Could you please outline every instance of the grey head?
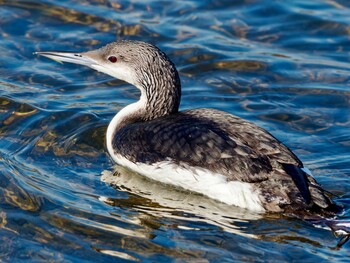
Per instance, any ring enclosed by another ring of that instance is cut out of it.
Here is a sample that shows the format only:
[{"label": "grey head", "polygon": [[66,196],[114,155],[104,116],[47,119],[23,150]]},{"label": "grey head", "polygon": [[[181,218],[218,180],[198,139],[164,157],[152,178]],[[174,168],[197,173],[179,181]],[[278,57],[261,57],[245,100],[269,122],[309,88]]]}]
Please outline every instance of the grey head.
[{"label": "grey head", "polygon": [[95,50],[80,53],[62,52],[36,52],[35,54],[41,55],[57,61],[73,63],[87,66],[91,68],[127,82],[137,87],[141,92],[141,100],[144,100],[147,111],[144,115],[144,120],[148,120],[174,113],[178,111],[181,95],[181,86],[179,76],[175,66],[165,53],[155,46],[146,42],[138,41],[117,41]]}]

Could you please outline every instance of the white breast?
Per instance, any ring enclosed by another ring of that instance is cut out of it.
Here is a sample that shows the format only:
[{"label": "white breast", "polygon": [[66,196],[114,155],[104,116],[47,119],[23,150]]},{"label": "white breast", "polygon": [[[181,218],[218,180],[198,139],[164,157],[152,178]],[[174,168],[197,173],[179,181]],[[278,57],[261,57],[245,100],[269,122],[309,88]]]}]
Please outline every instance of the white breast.
[{"label": "white breast", "polygon": [[230,205],[233,205],[254,211],[261,212],[265,211],[261,203],[258,193],[255,192],[251,184],[237,181],[230,181],[229,183],[223,175],[211,172],[205,169],[198,167],[191,167],[184,164],[180,166],[172,161],[168,160],[152,164],[152,165],[141,163],[134,163],[119,155],[112,155],[114,161],[120,165],[126,167],[147,177],[153,180],[178,187],[204,195]]}]

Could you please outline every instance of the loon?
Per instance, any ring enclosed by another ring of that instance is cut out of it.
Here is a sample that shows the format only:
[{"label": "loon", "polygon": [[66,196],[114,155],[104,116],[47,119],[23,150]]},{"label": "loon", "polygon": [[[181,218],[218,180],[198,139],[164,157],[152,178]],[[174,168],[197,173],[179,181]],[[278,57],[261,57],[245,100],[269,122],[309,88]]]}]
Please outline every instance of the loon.
[{"label": "loon", "polygon": [[332,217],[341,211],[340,206],[333,202],[329,193],[320,186],[294,153],[267,131],[248,121],[220,110],[203,108],[179,111],[181,95],[181,85],[178,72],[174,64],[164,52],[154,45],[140,41],[123,40],[110,43],[99,49],[81,53],[59,52],[36,52],[34,53],[58,61],[83,65],[131,84],[140,90],[141,95],[138,101],[127,106],[117,113],[108,126],[106,137],[107,151],[116,163],[151,179],[180,188],[205,195],[224,203],[264,213],[274,212],[288,214],[317,215],[323,217]]}]

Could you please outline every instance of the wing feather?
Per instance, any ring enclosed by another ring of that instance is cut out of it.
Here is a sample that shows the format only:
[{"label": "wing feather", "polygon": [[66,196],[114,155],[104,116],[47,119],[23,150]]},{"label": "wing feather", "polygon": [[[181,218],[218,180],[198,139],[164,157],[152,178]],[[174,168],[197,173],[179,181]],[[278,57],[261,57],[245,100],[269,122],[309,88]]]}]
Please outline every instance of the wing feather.
[{"label": "wing feather", "polygon": [[[204,168],[214,172],[226,175],[228,180],[238,180],[244,182],[256,182],[267,180],[269,175],[278,161],[287,162],[298,165],[302,164],[293,154],[270,134],[253,124],[226,113],[215,110],[203,109],[187,111],[146,122],[135,123],[127,126],[118,132],[113,141],[114,149],[135,163],[140,162],[151,164],[165,160],[171,160],[179,164],[183,163],[189,165]],[[269,157],[278,155],[279,159],[272,162]]]},{"label": "wing feather", "polygon": [[221,111],[210,109],[196,109],[182,112],[146,122],[141,122],[128,125],[118,131],[113,140],[113,147],[116,153],[122,155],[132,162],[152,164],[168,160],[180,165],[204,168],[214,173],[225,175],[228,181],[240,181],[254,184],[264,199],[265,208],[269,211],[281,211],[296,210],[302,208],[309,209],[315,205],[319,207],[330,207],[335,206],[320,187],[316,187],[311,178],[301,171],[302,163],[287,147],[265,130],[236,116]]}]

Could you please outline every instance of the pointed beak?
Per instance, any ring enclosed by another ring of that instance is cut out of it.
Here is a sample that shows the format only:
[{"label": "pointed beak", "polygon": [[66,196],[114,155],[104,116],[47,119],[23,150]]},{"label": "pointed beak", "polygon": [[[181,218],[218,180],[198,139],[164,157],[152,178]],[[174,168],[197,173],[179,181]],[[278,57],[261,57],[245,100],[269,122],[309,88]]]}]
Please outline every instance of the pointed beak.
[{"label": "pointed beak", "polygon": [[48,51],[50,52],[34,52],[34,54],[46,57],[59,62],[66,62],[71,63],[88,66],[88,67],[92,67],[97,64],[98,65],[99,63],[91,57],[85,53],[80,53],[60,52],[54,52]]},{"label": "pointed beak", "polygon": [[65,62],[82,65],[89,67],[97,71],[108,75],[118,79],[123,80],[132,84],[132,85],[136,85],[134,71],[132,71],[126,67],[121,67],[117,65],[118,63],[111,65],[113,63],[110,63],[104,59],[105,54],[103,49],[98,49],[80,53],[60,52],[49,51],[47,52],[34,52],[35,55],[43,56],[49,58],[58,62]]}]

